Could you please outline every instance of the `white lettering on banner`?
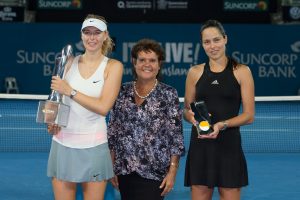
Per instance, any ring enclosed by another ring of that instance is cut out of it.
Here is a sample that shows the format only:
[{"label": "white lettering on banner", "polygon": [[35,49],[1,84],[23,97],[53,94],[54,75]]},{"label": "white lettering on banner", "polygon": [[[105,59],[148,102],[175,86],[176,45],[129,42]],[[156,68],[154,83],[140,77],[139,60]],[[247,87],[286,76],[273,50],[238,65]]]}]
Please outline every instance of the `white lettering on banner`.
[{"label": "white lettering on banner", "polygon": [[168,9],[188,9],[188,3],[190,2],[186,1],[181,1],[177,2],[171,1],[167,1]]},{"label": "white lettering on banner", "polygon": [[[161,71],[162,75],[165,76],[186,76],[188,72],[189,69],[184,68],[180,68],[176,67],[172,64],[171,66],[166,66],[168,65],[163,66],[163,67]],[[132,69],[130,66],[129,68],[125,66],[124,65],[123,75],[128,75],[132,76]],[[45,70],[44,71],[45,73]]]},{"label": "white lettering on banner", "polygon": [[282,77],[287,78],[296,78],[295,67],[296,66],[279,67],[269,66],[267,67],[263,66],[259,66],[258,70],[259,69],[258,73],[259,77],[265,77],[270,78],[270,77],[274,78],[278,78]]},{"label": "white lettering on banner", "polygon": [[132,75],[132,68],[130,68],[132,67],[128,68],[124,66],[123,75]]},{"label": "white lettering on banner", "polygon": [[31,64],[46,63],[53,64],[55,59],[56,53],[57,52],[28,52],[24,50],[18,50],[17,53],[17,58],[16,62],[19,64],[23,64],[23,63],[27,64]]},{"label": "white lettering on banner", "polygon": [[38,5],[39,8],[67,8],[71,7],[72,2],[70,1],[47,1],[39,0]]},{"label": "white lettering on banner", "polygon": [[51,76],[52,74],[52,69],[50,65],[44,65],[43,70],[44,68],[43,73],[43,75],[46,76]]},{"label": "white lettering on banner", "polygon": [[[178,43],[178,46],[177,43],[166,43],[165,52],[166,50],[166,62],[170,62],[172,59],[173,58],[173,59],[175,63],[179,63],[182,59],[183,45],[183,43]],[[174,56],[171,58],[172,54]]]},{"label": "white lettering on banner", "polygon": [[167,43],[165,44],[166,56],[166,62],[171,62],[172,60],[176,63],[185,62],[185,63],[189,63],[193,62],[193,52],[192,47],[193,49],[193,43]]},{"label": "white lettering on banner", "polygon": [[8,7],[4,7],[2,12],[2,10],[0,10],[0,17],[2,20],[3,21],[13,21],[13,19],[17,17],[17,15],[16,11],[13,11],[11,7],[7,6]]},{"label": "white lettering on banner", "polygon": [[274,54],[266,53],[262,54],[246,53],[246,54],[236,51],[232,53],[232,57],[238,61],[238,62],[249,65],[257,64],[270,65],[293,65],[296,60],[298,60],[298,55],[296,54]]},{"label": "white lettering on banner", "polygon": [[123,62],[129,62],[130,60],[130,54],[131,50],[135,43],[133,42],[124,42],[122,45],[122,58]]},{"label": "white lettering on banner", "polygon": [[237,10],[235,9],[242,10],[253,10],[257,7],[257,3],[235,3],[225,2],[224,5],[224,9],[227,10]]},{"label": "white lettering on banner", "polygon": [[165,43],[166,61],[167,63],[171,62],[178,63],[192,63],[196,64],[198,60],[199,55],[200,43],[182,42],[175,43],[173,42],[167,42]]},{"label": "white lettering on banner", "polygon": [[133,9],[139,8],[140,9],[151,9],[152,7],[152,3],[147,1],[126,1],[126,8]]},{"label": "white lettering on banner", "polygon": [[198,62],[200,47],[200,43],[196,43],[196,45],[194,53],[194,60],[193,64],[197,64]]},{"label": "white lettering on banner", "polygon": [[173,65],[173,64],[170,66],[165,66],[163,67],[161,72],[163,76],[186,76],[188,72],[189,69],[183,68],[178,68]]},{"label": "white lettering on banner", "polygon": [[[196,64],[198,60],[200,47],[200,43],[196,43],[196,44],[189,42],[183,43],[185,42],[177,42],[179,43],[171,42],[166,42],[165,45],[166,63],[174,62],[175,63],[192,63]],[[122,51],[122,58],[123,62],[129,62],[130,60],[130,52],[132,48],[135,43],[131,42],[124,42],[122,45],[123,50]]]},{"label": "white lettering on banner", "polygon": [[257,54],[251,53],[247,53],[245,54],[237,51],[232,53],[232,57],[238,61],[236,62],[242,63],[248,65],[259,65],[258,70],[258,77],[267,78],[271,78],[269,77],[276,78],[297,78],[295,70],[296,70],[295,66],[296,62],[298,59],[298,55],[293,53],[289,54],[281,53],[283,54],[273,53],[261,53]]}]

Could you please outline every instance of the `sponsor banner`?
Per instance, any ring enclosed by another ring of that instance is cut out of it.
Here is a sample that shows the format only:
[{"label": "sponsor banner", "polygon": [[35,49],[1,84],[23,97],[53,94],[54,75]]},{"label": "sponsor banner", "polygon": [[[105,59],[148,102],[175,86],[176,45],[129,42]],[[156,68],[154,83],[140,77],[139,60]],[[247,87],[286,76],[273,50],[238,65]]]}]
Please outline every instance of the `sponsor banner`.
[{"label": "sponsor banner", "polygon": [[223,6],[223,10],[226,11],[231,11],[248,12],[250,11],[255,12],[268,12],[269,10],[269,1],[267,0],[222,0],[224,1]]},{"label": "sponsor banner", "polygon": [[285,22],[299,22],[300,20],[300,6],[282,6],[282,17]]},{"label": "sponsor banner", "polygon": [[41,9],[54,10],[58,9],[75,10],[82,9],[82,1],[84,0],[38,0],[37,3],[37,9]]},{"label": "sponsor banner", "polygon": [[[201,23],[213,16],[215,19],[222,19],[222,23],[270,23],[270,12],[277,12],[277,5],[276,1],[262,0],[261,1],[255,0],[245,2],[246,1],[227,1],[225,5],[223,0],[209,0],[205,1],[197,0],[125,0],[114,0],[106,1],[96,0],[80,1],[82,6],[82,12],[76,12],[79,10],[70,10],[66,13],[62,11],[62,6],[57,3],[61,1],[53,0],[38,0],[34,2],[40,2],[40,9],[37,4],[36,20],[39,22],[79,22],[91,11],[106,17],[110,23],[146,23]],[[251,7],[247,2],[254,2]],[[255,9],[248,12],[249,7]],[[226,6],[226,11],[222,8]],[[253,13],[250,17],[249,12]],[[70,4],[70,0],[66,2]],[[46,9],[51,9],[51,13],[50,11]]]},{"label": "sponsor banner", "polygon": [[[227,53],[239,62],[248,65],[252,72],[254,79],[256,96],[277,96],[296,95],[300,86],[300,27],[296,25],[285,26],[269,25],[239,25],[225,24],[225,29],[228,35]],[[0,74],[0,80],[3,84],[4,77],[13,76],[17,78],[19,88],[21,93],[32,94],[50,94],[50,83],[55,56],[60,52],[63,46],[70,44],[73,46],[75,54],[80,54],[84,51],[79,32],[81,24],[65,24],[61,23],[55,24],[25,24],[21,23],[7,24],[5,23],[0,26],[1,36],[0,41],[2,45],[1,53]],[[199,41],[199,24],[123,24],[109,24],[109,30],[116,43],[115,49],[111,56],[121,61],[124,65],[124,71],[123,82],[132,81],[132,75],[130,59],[130,52],[136,41],[142,38],[151,38],[159,41],[164,48],[166,53],[166,60],[162,69],[163,77],[164,82],[176,88],[180,96],[184,96],[185,82],[189,68],[194,65],[205,62],[207,59]],[[5,93],[5,88],[0,83],[0,91]],[[13,43],[6,38],[15,38]]]},{"label": "sponsor banner", "polygon": [[7,22],[20,22],[24,21],[24,9],[26,8],[19,6],[0,6],[0,21]]},{"label": "sponsor banner", "polygon": [[145,1],[138,1],[125,0],[121,1],[118,1],[116,2],[118,10],[119,9],[125,10],[136,9],[143,9],[141,10],[148,9],[153,11],[158,10],[171,10],[175,9],[176,10],[180,9],[187,10],[188,8],[189,1],[187,0],[186,1],[182,0],[170,0],[172,1],[164,0],[153,0],[149,1],[143,0]]}]

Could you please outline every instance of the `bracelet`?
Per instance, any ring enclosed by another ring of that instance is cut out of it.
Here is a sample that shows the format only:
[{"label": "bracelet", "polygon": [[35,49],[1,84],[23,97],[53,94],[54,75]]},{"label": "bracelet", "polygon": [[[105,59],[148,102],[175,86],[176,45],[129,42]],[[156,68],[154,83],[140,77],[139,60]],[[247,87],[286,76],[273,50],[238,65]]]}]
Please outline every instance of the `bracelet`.
[{"label": "bracelet", "polygon": [[220,129],[220,131],[223,131],[227,129],[228,125],[228,121],[226,120],[221,122],[223,123],[223,128]]},{"label": "bracelet", "polygon": [[170,166],[172,166],[176,168],[178,167],[178,163],[172,162],[171,161]]}]

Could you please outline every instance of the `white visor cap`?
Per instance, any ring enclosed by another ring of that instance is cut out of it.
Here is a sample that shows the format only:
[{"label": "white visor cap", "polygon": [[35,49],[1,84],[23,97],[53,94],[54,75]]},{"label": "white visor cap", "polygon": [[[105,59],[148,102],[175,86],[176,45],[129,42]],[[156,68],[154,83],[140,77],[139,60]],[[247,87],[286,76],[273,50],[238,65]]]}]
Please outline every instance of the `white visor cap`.
[{"label": "white visor cap", "polygon": [[92,18],[88,18],[90,19],[86,19],[83,23],[81,29],[82,31],[85,28],[90,26],[95,27],[101,31],[106,31],[107,29],[107,25],[102,21],[98,19]]}]

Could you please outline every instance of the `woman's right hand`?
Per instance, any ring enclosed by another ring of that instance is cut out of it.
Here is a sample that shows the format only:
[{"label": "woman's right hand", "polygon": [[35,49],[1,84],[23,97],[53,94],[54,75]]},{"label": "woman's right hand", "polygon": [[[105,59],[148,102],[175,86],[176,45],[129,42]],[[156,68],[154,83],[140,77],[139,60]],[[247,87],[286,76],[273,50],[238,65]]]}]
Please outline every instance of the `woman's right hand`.
[{"label": "woman's right hand", "polygon": [[118,190],[119,192],[119,188],[118,177],[115,175],[114,177],[110,179],[110,181],[114,188]]},{"label": "woman's right hand", "polygon": [[47,124],[47,130],[49,134],[53,134],[54,135],[58,133],[60,130],[62,128],[55,124]]},{"label": "woman's right hand", "polygon": [[197,125],[197,122],[194,117],[195,116],[194,112],[190,109],[185,108],[184,111],[184,116],[185,120],[189,122],[194,125]]}]

